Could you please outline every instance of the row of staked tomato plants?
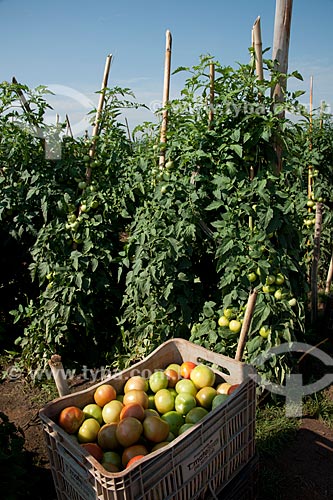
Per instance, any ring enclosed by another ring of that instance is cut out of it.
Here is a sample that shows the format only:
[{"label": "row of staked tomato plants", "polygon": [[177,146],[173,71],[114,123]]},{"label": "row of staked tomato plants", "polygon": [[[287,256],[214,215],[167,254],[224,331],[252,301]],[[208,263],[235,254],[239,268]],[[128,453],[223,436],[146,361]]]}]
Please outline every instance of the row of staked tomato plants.
[{"label": "row of staked tomato plants", "polygon": [[[259,293],[243,359],[254,363],[259,354],[285,342],[304,339],[308,318],[309,271],[313,253],[314,213],[316,200],[323,203],[323,220],[318,287],[325,281],[331,255],[333,153],[332,122],[329,114],[314,115],[310,134],[309,117],[298,101],[301,92],[286,92],[284,103],[272,103],[271,91],[281,75],[273,69],[272,61],[265,60],[267,79],[258,82],[252,63],[240,65],[235,69],[215,62],[214,118],[209,124],[209,65],[213,59],[205,55],[195,67],[177,69],[186,72],[186,81],[179,97],[169,103],[165,168],[159,168],[160,142],[160,123],[149,122],[137,127],[130,140],[121,119],[127,107],[140,107],[129,89],[107,88],[94,161],[89,160],[90,139],[84,136],[72,139],[64,134],[64,127],[44,127],[48,90],[44,87],[33,89],[4,82],[0,85],[1,126],[0,153],[0,240],[2,260],[0,338],[9,353],[18,353],[24,368],[43,367],[53,352],[61,354],[66,364],[73,363],[123,368],[143,357],[167,339],[182,337],[234,358],[239,335],[239,329],[250,292],[255,287]],[[282,380],[290,367],[290,359],[285,355],[270,358],[260,369],[270,378]],[[308,166],[313,166],[314,199],[307,200]],[[23,91],[32,111],[23,113],[18,105],[17,90]],[[283,169],[277,175],[275,147],[277,143],[283,147]],[[60,143],[61,148],[52,160],[45,153],[45,146]],[[91,182],[87,183],[85,177],[87,166],[92,168]],[[302,78],[295,72],[287,78]]]}]

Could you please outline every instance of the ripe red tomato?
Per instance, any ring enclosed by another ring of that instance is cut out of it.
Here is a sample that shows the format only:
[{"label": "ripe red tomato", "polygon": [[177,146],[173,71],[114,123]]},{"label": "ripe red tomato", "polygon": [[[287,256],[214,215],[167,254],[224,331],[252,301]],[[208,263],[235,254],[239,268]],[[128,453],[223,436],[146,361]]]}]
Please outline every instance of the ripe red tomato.
[{"label": "ripe red tomato", "polygon": [[58,423],[64,430],[70,434],[73,434],[77,432],[84,420],[85,416],[83,410],[75,406],[71,406],[63,409],[60,414],[58,418]]},{"label": "ripe red tomato", "polygon": [[194,363],[189,361],[184,361],[180,366],[180,375],[184,378],[188,379],[190,378],[190,374],[194,367],[198,366]]}]

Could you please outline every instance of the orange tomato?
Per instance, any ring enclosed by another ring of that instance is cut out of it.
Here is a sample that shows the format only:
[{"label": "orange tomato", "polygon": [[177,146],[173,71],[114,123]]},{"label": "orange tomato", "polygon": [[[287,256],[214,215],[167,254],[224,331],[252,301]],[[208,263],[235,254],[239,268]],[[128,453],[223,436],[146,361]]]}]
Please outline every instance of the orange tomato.
[{"label": "orange tomato", "polygon": [[194,367],[198,366],[194,363],[189,361],[184,361],[180,366],[180,375],[184,378],[188,379],[190,378],[190,374]]},{"label": "orange tomato", "polygon": [[115,388],[111,385],[107,384],[102,384],[95,390],[94,397],[95,403],[101,407],[102,407],[109,402],[115,399],[116,399],[117,395]]},{"label": "orange tomato", "polygon": [[143,458],[144,458],[145,455],[138,455],[133,457],[128,461],[128,462],[126,466],[126,468],[130,467],[132,465],[137,461]]}]

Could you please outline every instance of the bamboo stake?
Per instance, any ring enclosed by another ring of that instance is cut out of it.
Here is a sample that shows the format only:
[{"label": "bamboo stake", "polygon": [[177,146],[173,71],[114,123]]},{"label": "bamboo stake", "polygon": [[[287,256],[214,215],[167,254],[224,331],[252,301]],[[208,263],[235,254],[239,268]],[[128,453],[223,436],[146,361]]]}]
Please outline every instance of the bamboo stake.
[{"label": "bamboo stake", "polygon": [[318,310],[317,311],[318,303],[318,290],[317,283],[318,267],[320,255],[320,240],[321,236],[322,216],[322,203],[317,202],[316,205],[315,231],[314,234],[314,247],[312,264],[311,269],[311,320],[312,324],[317,320]]},{"label": "bamboo stake", "polygon": [[[257,79],[262,81],[264,77],[263,72],[262,48],[261,25],[260,17],[259,15],[253,25],[251,33],[252,41],[252,45],[254,53],[254,61]],[[253,179],[255,175],[254,167],[252,164],[250,167],[250,180],[254,180]],[[252,231],[252,218],[250,216],[249,226]]]},{"label": "bamboo stake", "polygon": [[323,126],[323,122],[324,108],[324,103],[325,102],[321,101],[320,112],[320,128],[321,130]]},{"label": "bamboo stake", "polygon": [[258,291],[254,288],[250,293],[248,300],[243,322],[237,347],[235,358],[236,361],[241,361],[242,359],[245,346],[247,337],[255,307]]},{"label": "bamboo stake", "polygon": [[[92,143],[89,152],[90,161],[94,158],[96,146],[96,140],[99,134],[100,128],[100,120],[103,108],[105,97],[105,92],[107,87],[110,68],[112,57],[110,53],[106,59],[105,67],[104,72],[99,100],[98,107],[96,113],[94,125],[92,133]],[[91,182],[91,173],[92,169],[89,165],[86,170],[86,174],[85,175],[87,184]]]},{"label": "bamboo stake", "polygon": [[130,130],[127,118],[125,116],[125,120],[126,128],[127,128],[128,138],[131,143],[133,142],[132,139]]},{"label": "bamboo stake", "polygon": [[[95,155],[96,145],[96,141],[100,131],[100,120],[103,108],[105,97],[105,92],[107,87],[110,68],[112,57],[110,53],[106,59],[105,67],[103,77],[100,94],[99,101],[96,113],[94,125],[92,133],[92,140],[91,144],[88,155],[89,153],[90,162],[92,161]],[[89,163],[86,169],[85,175],[86,183],[90,185],[92,169]],[[72,246],[74,250],[77,248],[77,244],[74,240]],[[82,215],[81,214],[81,204],[78,210],[78,216]]]},{"label": "bamboo stake", "polygon": [[[311,152],[312,148],[312,140],[313,118],[313,78],[311,75],[310,80],[310,114],[309,118],[310,122],[309,131],[309,149]],[[309,163],[308,170],[308,198],[310,201],[313,197],[313,166]],[[309,206],[308,212],[311,212],[311,208]]]},{"label": "bamboo stake", "polygon": [[333,276],[333,251],[332,253],[329,268],[326,280],[325,287],[325,294],[329,295],[332,282]]},{"label": "bamboo stake", "polygon": [[160,135],[160,139],[161,147],[159,161],[159,167],[163,170],[165,163],[165,147],[167,140],[166,133],[167,135],[168,110],[166,109],[169,99],[170,81],[171,61],[172,39],[171,33],[168,29],[166,32],[166,47],[165,58],[164,77],[163,98],[162,105],[163,109],[162,116],[162,121]]},{"label": "bamboo stake", "polygon": [[61,360],[61,356],[57,355],[52,355],[50,360],[48,362],[51,369],[52,374],[60,397],[67,395],[70,392],[69,389]]},{"label": "bamboo stake", "polygon": [[252,31],[253,46],[255,57],[255,61],[256,73],[258,80],[263,80],[264,77],[263,72],[262,46],[261,27],[260,15],[258,16],[253,26]]},{"label": "bamboo stake", "polygon": [[[289,50],[290,34],[292,11],[293,0],[276,0],[275,22],[274,27],[274,37],[273,42],[272,59],[277,62],[275,69],[283,74],[287,74],[288,68],[288,54]],[[273,98],[278,101],[284,101],[284,92],[286,89],[286,80],[283,76],[273,90]]]},{"label": "bamboo stake", "polygon": [[[276,61],[275,69],[283,74],[287,74],[288,68],[288,58],[292,10],[293,0],[276,0],[276,6],[274,30],[274,34],[272,55],[272,59]],[[283,75],[280,80],[272,90],[272,97],[275,102],[283,102],[287,84],[286,78]],[[281,142],[275,138],[273,145],[276,155],[276,169],[277,173],[280,173],[282,169],[282,155],[283,151]],[[280,112],[280,117],[284,118],[285,114]]]},{"label": "bamboo stake", "polygon": [[66,127],[67,125],[66,131],[66,135],[70,135],[71,138],[73,138],[73,135],[70,122],[68,115],[66,113]]},{"label": "bamboo stake", "polygon": [[[253,25],[251,34],[252,38],[252,45],[254,53],[254,60],[256,75],[258,80],[263,80],[264,77],[263,74],[262,45],[261,29],[261,25],[260,16],[258,16]],[[249,175],[251,182],[255,176],[255,170],[253,165],[251,165]],[[250,214],[249,219],[249,228],[252,233],[253,230],[253,218]]]},{"label": "bamboo stake", "polygon": [[209,129],[211,129],[213,124],[214,116],[214,108],[215,88],[215,67],[214,63],[210,63],[210,98],[209,119]]},{"label": "bamboo stake", "polygon": [[[20,88],[16,88],[16,92],[18,95],[23,109],[28,116],[30,123],[32,123],[36,129],[36,136],[42,140],[45,148],[42,130],[41,129],[38,124],[33,114],[29,104],[24,95],[24,94]],[[18,82],[15,77],[12,77],[12,83],[19,86]]]}]

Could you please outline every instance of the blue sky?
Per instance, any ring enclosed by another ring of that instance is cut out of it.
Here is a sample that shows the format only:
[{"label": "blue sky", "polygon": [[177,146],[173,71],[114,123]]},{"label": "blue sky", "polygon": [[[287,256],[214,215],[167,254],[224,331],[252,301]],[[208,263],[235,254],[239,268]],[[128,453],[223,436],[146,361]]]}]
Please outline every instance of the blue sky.
[{"label": "blue sky", "polygon": [[[0,0],[0,81],[9,80],[14,76],[20,82],[32,87],[45,85],[58,94],[49,101],[62,120],[67,112],[72,122],[81,124],[91,104],[96,105],[98,98],[95,92],[100,88],[106,56],[112,52],[113,58],[108,86],[118,85],[131,88],[139,101],[147,105],[162,98],[165,43],[165,33],[168,28],[173,35],[172,60],[172,71],[179,66],[190,66],[197,63],[201,54],[211,54],[222,64],[235,66],[248,61],[248,48],[251,43],[251,29],[257,16],[261,17],[263,48],[272,47],[275,10],[275,0],[212,0],[208,2],[193,0],[170,0],[166,2],[147,0],[136,1],[132,0],[69,0],[45,1]],[[332,45],[333,0],[294,0],[289,57],[289,71],[298,70],[304,77],[304,83],[296,81],[291,84],[308,92],[301,100],[306,106],[309,101],[309,81],[312,74],[314,79],[314,103],[317,107],[323,99],[333,110],[333,74]],[[128,113],[129,124],[133,126],[145,120],[154,120],[153,112],[132,111]],[[177,97],[183,85],[185,75],[181,74],[171,78],[171,97]]]}]

